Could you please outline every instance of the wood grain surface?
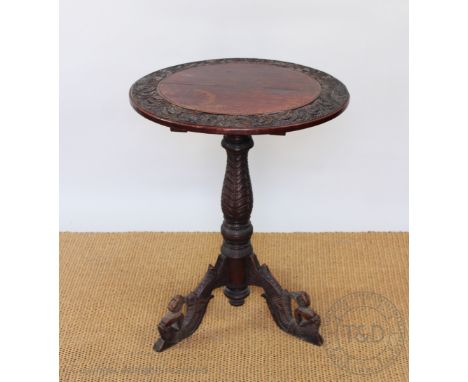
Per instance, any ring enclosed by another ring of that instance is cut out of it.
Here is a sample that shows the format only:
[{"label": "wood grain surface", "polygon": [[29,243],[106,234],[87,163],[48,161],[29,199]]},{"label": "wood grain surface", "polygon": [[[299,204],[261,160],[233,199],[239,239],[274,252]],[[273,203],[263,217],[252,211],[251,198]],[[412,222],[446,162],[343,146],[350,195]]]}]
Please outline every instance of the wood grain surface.
[{"label": "wood grain surface", "polygon": [[240,115],[247,115],[279,112],[303,106],[315,100],[320,94],[320,85],[315,79],[301,72],[286,68],[260,63],[234,62],[200,66],[180,71],[175,73],[161,81],[158,88],[159,93],[170,102],[176,105],[193,110],[217,114]]}]

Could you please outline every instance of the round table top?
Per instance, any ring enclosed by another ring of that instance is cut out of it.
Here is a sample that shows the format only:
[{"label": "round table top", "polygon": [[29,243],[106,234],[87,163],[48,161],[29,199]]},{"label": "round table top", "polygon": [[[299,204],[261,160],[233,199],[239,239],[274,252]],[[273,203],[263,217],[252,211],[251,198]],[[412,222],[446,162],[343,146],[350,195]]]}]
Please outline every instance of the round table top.
[{"label": "round table top", "polygon": [[135,110],[148,119],[167,126],[176,131],[190,131],[216,134],[233,135],[282,134],[320,124],[334,118],[344,111],[349,101],[349,94],[345,86],[335,78],[321,71],[300,65],[286,62],[257,59],[241,59],[237,58],[202,61],[174,66],[154,72],[138,80],[130,89],[130,101]]}]

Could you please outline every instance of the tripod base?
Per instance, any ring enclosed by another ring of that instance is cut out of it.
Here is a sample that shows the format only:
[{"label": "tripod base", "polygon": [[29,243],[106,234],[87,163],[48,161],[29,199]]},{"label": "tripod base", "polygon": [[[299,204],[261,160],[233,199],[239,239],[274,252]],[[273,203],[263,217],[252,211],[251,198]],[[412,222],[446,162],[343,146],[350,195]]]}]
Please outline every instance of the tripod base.
[{"label": "tripod base", "polygon": [[[274,320],[280,329],[303,340],[319,346],[323,344],[323,339],[319,332],[319,328],[321,323],[320,318],[310,307],[310,296],[305,292],[290,292],[282,288],[265,264],[260,265],[255,254],[246,257],[245,266],[246,284],[261,287],[265,291],[262,295],[265,299]],[[210,265],[207,272],[195,290],[185,296],[177,295],[169,302],[168,311],[161,320],[158,326],[160,337],[154,345],[154,350],[158,352],[165,350],[193,334],[199,326],[206,312],[208,304],[212,297],[212,289],[227,285],[229,277],[229,264],[225,255],[220,255],[214,267]],[[241,306],[250,292],[248,287],[238,290],[226,287],[224,292],[232,306]],[[297,307],[292,307],[293,301]],[[182,312],[185,306],[185,314]]]},{"label": "tripod base", "polygon": [[285,332],[316,345],[320,345],[324,342],[319,332],[320,318],[310,307],[310,296],[305,292],[290,292],[282,287],[273,276],[266,265],[260,265],[253,251],[250,239],[253,233],[253,227],[250,221],[250,217],[253,206],[253,197],[248,166],[248,152],[254,145],[251,136],[243,136],[226,135],[221,142],[227,153],[227,163],[221,198],[221,203],[224,219],[221,228],[223,243],[215,266],[209,266],[207,272],[195,290],[186,296],[176,295],[169,304],[168,311],[157,327],[161,336],[153,348],[157,351],[162,351],[177,343],[193,334],[200,324],[206,311],[213,289],[224,286],[224,292],[232,306],[241,306],[250,292],[249,285],[263,287],[263,295],[275,322]]}]

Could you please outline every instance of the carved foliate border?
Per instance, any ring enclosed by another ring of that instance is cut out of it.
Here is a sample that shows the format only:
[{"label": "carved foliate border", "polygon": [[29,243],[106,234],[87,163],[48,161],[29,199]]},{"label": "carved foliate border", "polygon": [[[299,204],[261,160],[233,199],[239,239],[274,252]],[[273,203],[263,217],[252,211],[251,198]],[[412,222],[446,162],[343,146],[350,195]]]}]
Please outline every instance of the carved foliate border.
[{"label": "carved foliate border", "polygon": [[[349,94],[345,86],[339,80],[324,72],[308,67],[297,64],[272,60],[241,58],[232,58],[230,59],[215,59],[182,64],[170,67],[148,74],[134,83],[130,90],[130,98],[134,107],[145,114],[175,124],[212,127],[239,128],[283,128],[310,123],[311,121],[320,120],[344,110],[349,100]],[[178,71],[203,65],[207,65],[234,62],[266,63],[277,66],[296,70],[311,76],[320,83],[321,89],[320,96],[312,102],[304,106],[286,111],[266,114],[246,115],[237,116],[222,114],[215,114],[191,110],[172,104],[158,93],[158,84],[165,78]]]}]

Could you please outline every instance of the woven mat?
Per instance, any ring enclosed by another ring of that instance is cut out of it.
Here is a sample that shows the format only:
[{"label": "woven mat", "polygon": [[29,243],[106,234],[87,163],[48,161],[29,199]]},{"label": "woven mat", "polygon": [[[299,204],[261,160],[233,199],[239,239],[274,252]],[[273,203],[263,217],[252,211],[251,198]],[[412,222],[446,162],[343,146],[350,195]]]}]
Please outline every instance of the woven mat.
[{"label": "woven mat", "polygon": [[171,297],[176,294],[185,294],[195,287],[210,263],[215,261],[221,242],[218,233],[61,233],[60,238],[60,372],[62,381],[293,381],[406,381],[408,377],[407,327],[408,301],[408,233],[254,233],[253,240],[255,251],[261,262],[265,262],[283,287],[293,291],[306,290],[311,295],[313,308],[322,316],[325,344],[320,348],[283,333],[273,322],[259,288],[254,287],[244,306],[235,308],[229,305],[221,290],[215,290],[203,323],[193,336],[164,352],[156,354],[151,348],[157,336],[156,327]]}]

